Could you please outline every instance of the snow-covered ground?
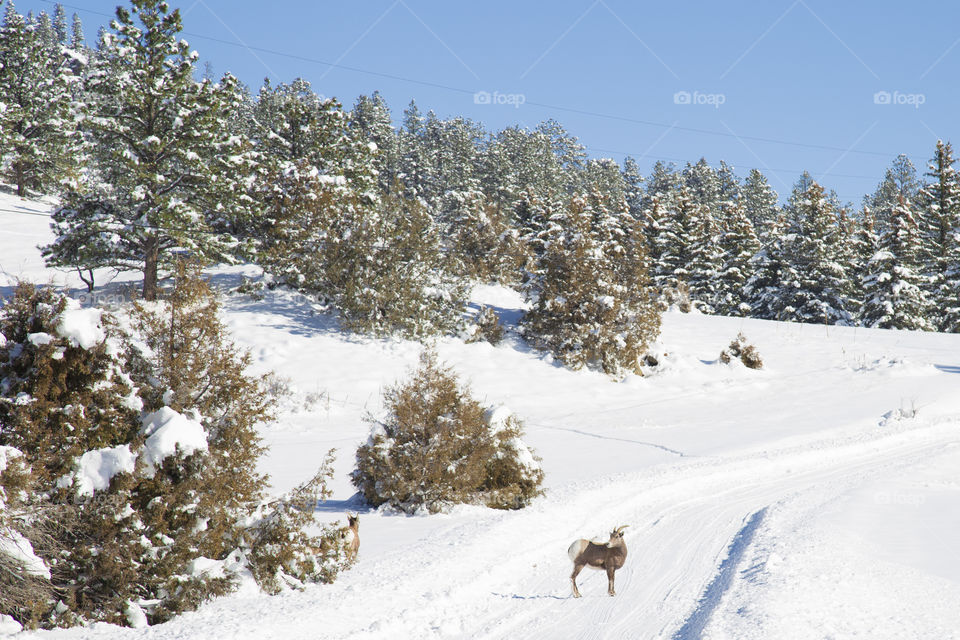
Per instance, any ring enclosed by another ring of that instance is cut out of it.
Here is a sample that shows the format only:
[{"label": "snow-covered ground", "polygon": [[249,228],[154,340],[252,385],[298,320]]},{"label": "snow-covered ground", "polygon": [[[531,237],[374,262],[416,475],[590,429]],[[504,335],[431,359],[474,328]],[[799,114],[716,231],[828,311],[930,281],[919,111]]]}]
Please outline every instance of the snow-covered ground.
[{"label": "snow-covered ground", "polygon": [[[343,520],[346,509],[361,511],[359,562],[334,583],[271,597],[246,589],[161,626],[135,630],[107,625],[32,634],[43,638],[478,638],[943,639],[960,637],[960,335],[883,331],[667,313],[657,350],[662,363],[652,375],[613,382],[600,373],[566,370],[512,336],[496,347],[444,338],[434,345],[439,355],[489,404],[505,404],[526,422],[526,440],[544,461],[547,494],[518,513],[463,506],[448,514],[408,517],[370,511],[358,504],[348,478],[356,446],[367,438],[364,414],[380,410],[380,392],[417,363],[421,344],[378,340],[341,333],[335,321],[292,292],[276,289],[257,297],[235,293],[225,298],[224,316],[238,343],[251,350],[257,371],[272,370],[290,382],[279,421],[262,429],[271,450],[262,463],[278,493],[311,476],[328,448],[338,449],[334,497],[317,510],[318,520]],[[78,277],[45,269],[36,245],[50,240],[46,219],[6,210],[44,213],[50,206],[0,194],[0,294],[9,294],[16,277],[56,283],[90,304]],[[585,571],[579,578],[583,599],[571,599],[567,545],[578,537],[599,537],[625,523],[629,558],[616,577],[617,597],[607,597],[605,575]],[[716,362],[719,353],[741,330],[765,360],[760,371]],[[523,298],[502,288],[477,287],[473,303],[493,305],[509,323],[522,314]],[[210,269],[213,282],[225,291],[262,274],[250,266]],[[122,276],[96,290],[98,300],[120,300],[132,276]]]}]

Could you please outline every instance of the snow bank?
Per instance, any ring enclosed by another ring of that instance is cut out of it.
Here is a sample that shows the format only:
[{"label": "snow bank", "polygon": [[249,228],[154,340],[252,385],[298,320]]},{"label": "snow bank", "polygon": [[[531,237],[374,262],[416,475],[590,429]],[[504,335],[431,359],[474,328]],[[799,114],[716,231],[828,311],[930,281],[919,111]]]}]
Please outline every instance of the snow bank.
[{"label": "snow bank", "polygon": [[206,451],[208,447],[205,431],[199,421],[190,418],[168,407],[164,407],[144,417],[142,431],[147,437],[141,458],[153,468],[167,457],[174,454],[178,447],[184,453],[188,455],[197,451]]},{"label": "snow bank", "polygon": [[0,614],[0,636],[12,636],[22,631],[22,626],[12,617],[4,614]]},{"label": "snow bank", "polygon": [[[6,446],[0,446],[0,474],[4,471],[12,459],[18,457],[22,457],[23,453],[14,447]],[[5,488],[0,485],[0,510],[4,509],[6,504],[7,496]]]},{"label": "snow bank", "polygon": [[14,458],[23,456],[22,452],[15,448],[10,446],[0,446],[0,474],[4,471],[8,465],[10,460]]},{"label": "snow bank", "polygon": [[107,490],[113,477],[120,473],[133,473],[137,456],[130,450],[129,445],[125,444],[110,448],[104,448],[86,452],[80,458],[74,471],[58,480],[57,486],[64,487],[75,485],[77,494],[91,496],[97,491]]},{"label": "snow bank", "polygon": [[126,620],[133,629],[144,628],[148,626],[148,621],[145,613],[140,605],[131,601],[127,601],[124,612]]},{"label": "snow bank", "polygon": [[23,563],[27,574],[41,577],[49,580],[51,577],[49,569],[45,564],[42,559],[35,555],[32,545],[29,540],[15,530],[8,529],[0,532],[0,553],[6,554]]},{"label": "snow bank", "polygon": [[106,336],[102,326],[102,311],[97,308],[79,308],[79,302],[71,301],[68,307],[60,314],[60,322],[56,329],[58,334],[67,339],[75,346],[79,346],[84,349],[89,349],[104,341]]}]

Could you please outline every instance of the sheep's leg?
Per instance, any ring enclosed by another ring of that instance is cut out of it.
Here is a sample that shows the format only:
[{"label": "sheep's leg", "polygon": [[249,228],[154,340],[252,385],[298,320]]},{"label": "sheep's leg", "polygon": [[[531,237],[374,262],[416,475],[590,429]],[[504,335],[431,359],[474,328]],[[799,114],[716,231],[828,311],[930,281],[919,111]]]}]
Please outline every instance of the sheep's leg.
[{"label": "sheep's leg", "polygon": [[580,593],[576,583],[576,578],[585,565],[583,564],[575,564],[571,577],[571,579],[573,590],[573,594],[575,598],[581,597],[581,593]]},{"label": "sheep's leg", "polygon": [[608,594],[611,596],[615,596],[614,583],[615,568],[609,565],[606,569],[608,580]]}]

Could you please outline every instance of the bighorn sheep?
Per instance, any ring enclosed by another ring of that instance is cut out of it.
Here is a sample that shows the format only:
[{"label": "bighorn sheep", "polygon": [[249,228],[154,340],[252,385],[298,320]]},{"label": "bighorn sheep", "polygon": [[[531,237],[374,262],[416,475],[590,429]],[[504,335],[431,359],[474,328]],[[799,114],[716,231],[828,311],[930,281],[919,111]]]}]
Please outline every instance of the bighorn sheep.
[{"label": "bighorn sheep", "polygon": [[359,537],[359,515],[348,513],[348,526],[341,529],[340,535],[345,548],[348,560],[352,562],[355,561],[359,547],[360,540]]},{"label": "bighorn sheep", "polygon": [[577,576],[585,566],[605,570],[608,578],[608,595],[615,596],[614,577],[615,571],[624,565],[627,554],[623,531],[628,525],[622,525],[611,532],[609,541],[605,543],[598,543],[583,539],[576,540],[568,549],[568,554],[574,564],[571,579],[574,597],[582,597],[575,581]]}]

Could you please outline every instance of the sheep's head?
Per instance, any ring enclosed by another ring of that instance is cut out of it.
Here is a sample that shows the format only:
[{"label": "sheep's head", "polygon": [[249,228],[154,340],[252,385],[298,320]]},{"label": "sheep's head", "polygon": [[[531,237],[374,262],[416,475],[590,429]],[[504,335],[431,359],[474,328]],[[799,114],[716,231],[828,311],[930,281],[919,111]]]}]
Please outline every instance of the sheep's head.
[{"label": "sheep's head", "polygon": [[622,544],[624,536],[623,530],[630,525],[623,525],[611,531],[609,545],[617,545]]}]

